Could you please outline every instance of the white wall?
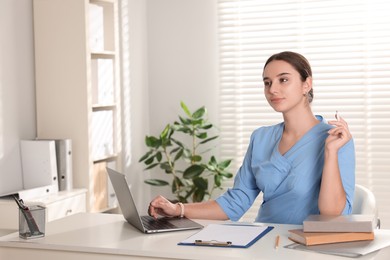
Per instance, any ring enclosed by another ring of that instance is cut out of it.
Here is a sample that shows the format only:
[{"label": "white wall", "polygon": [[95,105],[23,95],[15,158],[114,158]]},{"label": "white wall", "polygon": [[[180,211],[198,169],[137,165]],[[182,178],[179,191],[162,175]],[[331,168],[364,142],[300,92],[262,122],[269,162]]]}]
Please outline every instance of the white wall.
[{"label": "white wall", "polygon": [[[122,64],[122,80],[124,91],[124,98],[122,105],[124,109],[123,124],[123,141],[124,163],[124,170],[132,186],[132,190],[140,208],[144,213],[148,204],[150,197],[150,187],[143,184],[144,175],[142,166],[138,161],[144,151],[144,136],[149,130],[149,102],[147,48],[147,15],[146,0],[122,0],[122,24],[121,28],[123,35],[123,41],[122,54],[125,58]],[[130,93],[130,99],[127,99],[125,93]]]},{"label": "white wall", "polygon": [[177,114],[181,111],[179,102],[183,100],[189,107],[194,109],[204,105],[209,109],[211,120],[215,119],[217,106],[216,98],[217,88],[217,60],[216,1],[212,0],[148,0],[148,37],[150,109],[151,131],[161,131],[167,120],[177,119]]},{"label": "white wall", "polygon": [[[217,70],[217,35],[216,12],[216,0],[148,0],[148,57],[150,120],[150,134],[158,135],[168,123],[178,119],[179,114],[184,115],[180,106],[180,101],[184,101],[192,111],[204,105],[208,110],[210,121],[217,124],[217,95],[218,91]],[[165,194],[171,194],[170,187],[165,190]],[[153,189],[154,193],[160,192],[160,189]]]},{"label": "white wall", "polygon": [[[217,123],[217,67],[216,0],[129,0],[128,10],[129,14],[130,34],[129,44],[130,48],[130,72],[131,106],[130,110],[131,126],[129,130],[131,138],[131,150],[127,154],[126,173],[133,184],[132,186],[142,211],[146,211],[147,204],[156,194],[170,195],[170,189],[153,188],[143,183],[144,178],[152,176],[143,171],[144,166],[137,161],[147,150],[144,143],[144,135],[158,135],[167,123],[177,119],[178,114],[181,113],[180,101],[184,101],[191,110],[204,105],[208,109],[210,122]],[[166,175],[158,171],[153,171],[153,177]]]},{"label": "white wall", "polygon": [[19,150],[19,140],[35,138],[36,134],[35,113],[35,94],[33,56],[32,5],[32,0],[1,0],[0,3],[0,194],[11,192],[18,190],[22,187],[20,155]]}]

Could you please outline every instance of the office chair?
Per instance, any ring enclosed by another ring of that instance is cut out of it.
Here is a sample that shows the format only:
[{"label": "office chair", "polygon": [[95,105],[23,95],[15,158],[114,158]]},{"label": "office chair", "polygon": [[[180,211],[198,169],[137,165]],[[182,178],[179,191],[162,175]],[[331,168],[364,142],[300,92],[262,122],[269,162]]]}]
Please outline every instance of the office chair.
[{"label": "office chair", "polygon": [[378,217],[378,211],[374,194],[367,188],[361,185],[357,184],[356,183],[355,188],[354,197],[352,210],[352,214],[374,214],[377,220],[377,228],[380,228],[380,220]]}]

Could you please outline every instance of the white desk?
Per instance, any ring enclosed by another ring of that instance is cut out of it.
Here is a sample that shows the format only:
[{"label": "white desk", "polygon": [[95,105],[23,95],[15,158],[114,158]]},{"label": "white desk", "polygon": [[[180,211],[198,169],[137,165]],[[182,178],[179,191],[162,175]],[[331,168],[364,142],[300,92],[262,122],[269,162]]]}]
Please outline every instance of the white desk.
[{"label": "white desk", "polygon": [[[300,227],[295,225],[273,225],[275,228],[249,248],[245,249],[235,248],[222,248],[187,246],[178,246],[177,243],[198,231],[185,231],[154,234],[143,234],[124,221],[122,215],[113,214],[81,213],[48,223],[47,222],[46,237],[32,240],[19,239],[17,233],[6,235],[0,238],[0,259],[50,259],[63,260],[76,259],[80,260],[137,259],[209,259],[217,260],[238,259],[284,259],[295,260],[314,259],[318,260],[341,259],[345,260],[349,258],[295,250],[283,248],[283,246],[292,243],[288,239],[288,229]],[[390,259],[390,247],[381,250],[359,258],[359,260],[376,259]],[[281,236],[279,249],[274,248],[275,237],[279,234]],[[211,223],[215,221],[198,221],[203,224]]]}]

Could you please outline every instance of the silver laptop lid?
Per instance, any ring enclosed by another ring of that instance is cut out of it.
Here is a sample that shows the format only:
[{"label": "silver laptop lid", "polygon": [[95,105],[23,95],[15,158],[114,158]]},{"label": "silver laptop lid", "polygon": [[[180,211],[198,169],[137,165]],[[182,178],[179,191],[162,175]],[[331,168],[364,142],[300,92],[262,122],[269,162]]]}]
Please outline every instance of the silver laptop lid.
[{"label": "silver laptop lid", "polygon": [[118,200],[120,208],[125,219],[131,224],[142,232],[147,233],[143,225],[141,220],[132,195],[125,175],[114,170],[109,168],[106,168],[110,179]]}]

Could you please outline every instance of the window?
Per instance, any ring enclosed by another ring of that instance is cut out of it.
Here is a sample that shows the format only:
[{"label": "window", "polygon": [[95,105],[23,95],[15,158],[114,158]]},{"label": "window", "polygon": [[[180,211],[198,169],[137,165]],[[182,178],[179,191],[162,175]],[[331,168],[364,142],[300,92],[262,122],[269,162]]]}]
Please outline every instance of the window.
[{"label": "window", "polygon": [[[383,226],[390,225],[390,205],[385,201],[390,195],[390,103],[390,19],[388,13],[390,6],[389,1],[371,0],[348,1],[344,0],[246,0],[220,0],[218,5],[219,13],[220,77],[220,104],[221,152],[223,157],[234,158],[233,170],[237,170],[240,166],[253,130],[261,126],[274,124],[281,121],[281,115],[272,110],[263,96],[262,81],[262,67],[269,56],[280,51],[289,50],[301,53],[310,61],[313,70],[314,86],[314,100],[312,106],[314,113],[322,115],[328,119],[333,118],[336,110],[347,120],[355,141],[356,153],[356,182],[365,186],[375,193]],[[232,186],[232,182],[225,185]]]}]

